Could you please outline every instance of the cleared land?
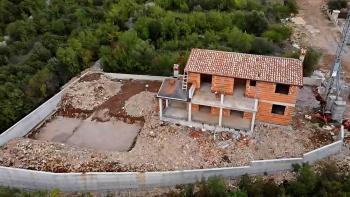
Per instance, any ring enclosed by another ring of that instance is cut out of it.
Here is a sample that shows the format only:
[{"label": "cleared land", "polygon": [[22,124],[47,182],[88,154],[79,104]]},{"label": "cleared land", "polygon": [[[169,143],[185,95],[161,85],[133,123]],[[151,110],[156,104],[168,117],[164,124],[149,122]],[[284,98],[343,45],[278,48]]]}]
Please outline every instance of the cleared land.
[{"label": "cleared land", "polygon": [[[57,172],[119,171],[155,171],[234,166],[248,165],[251,160],[290,157],[297,157],[310,150],[332,142],[332,135],[315,125],[304,120],[302,111],[297,113],[292,127],[283,127],[270,125],[258,124],[254,133],[251,137],[224,132],[215,134],[169,123],[159,121],[157,100],[154,98],[161,82],[132,80],[126,81],[113,80],[94,74],[86,77],[69,89],[62,102],[61,106],[55,116],[38,130],[33,132],[28,138],[22,138],[11,141],[0,149],[0,164],[5,166]],[[119,92],[104,86],[108,85],[120,88]],[[104,102],[94,105],[101,95]],[[301,96],[299,103],[306,99],[310,102],[308,97]],[[98,88],[93,88],[88,83],[96,83]],[[69,95],[74,94],[70,90],[76,91],[73,101]],[[116,94],[102,93],[109,89]],[[102,85],[98,83],[100,79],[105,80]],[[90,92],[89,96],[79,92]],[[304,94],[310,94],[306,88]],[[76,103],[74,108],[71,102]],[[89,89],[95,89],[91,93]]]}]

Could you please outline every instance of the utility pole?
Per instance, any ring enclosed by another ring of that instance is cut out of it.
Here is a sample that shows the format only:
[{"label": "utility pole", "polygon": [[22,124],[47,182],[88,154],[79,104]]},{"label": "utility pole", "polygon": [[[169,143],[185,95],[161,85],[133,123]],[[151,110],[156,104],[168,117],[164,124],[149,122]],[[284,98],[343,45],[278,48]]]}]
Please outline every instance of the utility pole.
[{"label": "utility pole", "polygon": [[332,66],[331,71],[329,75],[329,79],[327,83],[326,88],[325,100],[327,103],[324,110],[332,113],[332,119],[337,121],[340,122],[342,121],[345,110],[346,102],[340,97],[341,89],[341,63],[341,58],[345,49],[349,39],[350,29],[350,12],[349,12],[341,34],[341,40],[339,44],[336,52],[335,61],[333,65]]}]

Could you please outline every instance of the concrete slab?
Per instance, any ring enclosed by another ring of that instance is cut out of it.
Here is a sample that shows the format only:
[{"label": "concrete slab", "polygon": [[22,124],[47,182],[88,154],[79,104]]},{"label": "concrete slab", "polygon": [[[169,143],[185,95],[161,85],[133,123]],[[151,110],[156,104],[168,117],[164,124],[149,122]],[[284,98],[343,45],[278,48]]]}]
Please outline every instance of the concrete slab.
[{"label": "concrete slab", "polygon": [[46,140],[63,143],[101,150],[116,151],[128,151],[132,145],[136,136],[141,128],[141,126],[137,124],[128,124],[121,121],[113,120],[106,122],[96,122],[88,120],[83,120],[72,118],[68,118],[59,116],[46,123],[34,137],[37,139]]},{"label": "concrete slab", "polygon": [[188,99],[188,91],[182,89],[182,80],[180,79],[171,78],[167,78],[165,79],[164,79],[162,84],[157,95],[157,97],[169,99],[179,100],[183,101],[187,101]]}]

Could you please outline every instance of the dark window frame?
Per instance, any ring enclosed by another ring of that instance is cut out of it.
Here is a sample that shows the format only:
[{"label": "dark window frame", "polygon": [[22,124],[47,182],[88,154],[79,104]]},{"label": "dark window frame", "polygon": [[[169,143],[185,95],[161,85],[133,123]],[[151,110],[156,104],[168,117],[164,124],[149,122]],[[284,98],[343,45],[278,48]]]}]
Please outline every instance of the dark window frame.
[{"label": "dark window frame", "polygon": [[274,114],[281,115],[285,115],[286,110],[286,106],[275,104],[272,105],[271,113]]},{"label": "dark window frame", "polygon": [[257,81],[255,80],[250,80],[250,81],[249,85],[255,87],[257,83]]},{"label": "dark window frame", "polygon": [[290,85],[282,84],[278,84],[277,82],[275,89],[275,93],[283,94],[288,95],[290,90]]}]

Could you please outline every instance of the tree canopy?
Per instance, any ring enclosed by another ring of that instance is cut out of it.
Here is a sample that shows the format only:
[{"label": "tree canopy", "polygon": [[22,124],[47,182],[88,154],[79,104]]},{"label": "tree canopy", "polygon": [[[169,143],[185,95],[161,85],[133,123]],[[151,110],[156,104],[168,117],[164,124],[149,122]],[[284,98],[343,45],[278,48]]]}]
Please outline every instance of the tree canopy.
[{"label": "tree canopy", "polygon": [[296,11],[294,0],[281,1],[281,3],[272,3],[268,0],[157,0],[153,1],[145,0],[91,0],[87,1],[59,0],[0,0],[0,41],[6,44],[0,44],[0,123],[0,133],[6,129],[58,91],[60,86],[66,83],[69,79],[89,66],[100,58],[105,71],[157,75],[169,75],[171,71],[171,65],[178,62],[183,67],[191,48],[204,48],[262,54],[270,54],[281,51],[284,41],[289,38],[290,30],[278,23],[280,19]]}]

